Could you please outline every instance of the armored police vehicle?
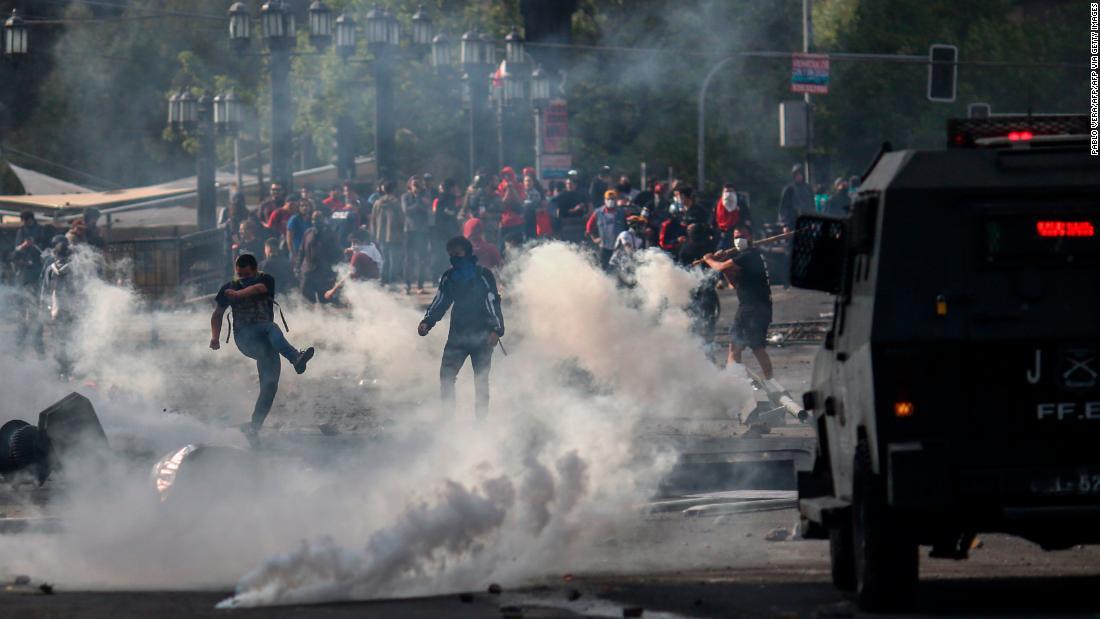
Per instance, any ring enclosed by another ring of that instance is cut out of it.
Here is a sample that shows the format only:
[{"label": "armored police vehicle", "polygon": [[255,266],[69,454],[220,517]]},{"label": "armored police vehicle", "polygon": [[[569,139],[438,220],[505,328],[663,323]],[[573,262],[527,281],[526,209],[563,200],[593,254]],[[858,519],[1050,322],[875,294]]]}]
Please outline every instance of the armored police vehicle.
[{"label": "armored police vehicle", "polygon": [[1083,117],[1058,115],[949,120],[947,149],[882,151],[867,172],[848,217],[801,216],[792,246],[791,284],[835,294],[835,319],[814,364],[812,388],[803,401],[817,424],[819,450],[813,472],[799,476],[800,508],[805,536],[830,539],[833,582],[841,589],[856,591],[859,604],[867,610],[900,604],[917,583],[920,546],[929,546],[933,557],[965,558],[978,532],[1002,532],[1022,536],[1051,550],[1100,541],[1100,326],[1100,159],[1089,155],[1088,120]]}]

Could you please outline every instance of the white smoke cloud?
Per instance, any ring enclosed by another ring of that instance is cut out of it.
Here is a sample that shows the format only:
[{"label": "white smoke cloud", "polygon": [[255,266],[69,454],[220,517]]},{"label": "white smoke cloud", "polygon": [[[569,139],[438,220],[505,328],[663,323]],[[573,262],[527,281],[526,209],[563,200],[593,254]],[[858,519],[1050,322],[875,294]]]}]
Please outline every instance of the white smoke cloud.
[{"label": "white smoke cloud", "polygon": [[[569,567],[591,552],[584,533],[636,520],[635,505],[647,499],[677,456],[638,438],[640,422],[664,417],[717,416],[739,409],[749,396],[748,386],[709,364],[682,311],[695,279],[657,252],[643,256],[639,288],[624,291],[574,248],[554,242],[531,249],[502,276],[509,355],[494,355],[491,415],[476,423],[469,412],[473,391],[468,369],[458,381],[459,413],[454,419],[439,416],[437,369],[446,329],[421,338],[414,334],[421,312],[371,283],[349,286],[350,313],[285,304],[295,346],[317,345],[319,353],[304,377],[285,369],[270,424],[303,430],[323,419],[318,401],[344,425],[361,423],[379,436],[358,450],[322,461],[301,455],[326,451],[324,446],[261,450],[259,461],[272,482],[239,494],[218,493],[184,504],[158,504],[143,470],[97,471],[110,481],[86,492],[75,482],[62,509],[66,528],[61,534],[0,537],[0,556],[20,559],[11,567],[73,588],[181,588],[237,585],[237,594],[222,604],[234,607],[402,596],[478,588],[489,580],[511,585]],[[234,426],[247,420],[257,388],[253,363],[231,347],[209,351],[208,308],[148,311],[126,287],[95,281],[78,324],[77,367],[96,387],[84,389],[96,405],[110,440],[159,455],[188,442],[245,445]],[[0,376],[0,388],[40,384],[45,395],[63,392],[50,378],[50,362],[33,360],[13,375]],[[27,418],[51,399],[24,398],[33,408],[7,411],[5,416]],[[373,389],[356,387],[364,377]]]}]

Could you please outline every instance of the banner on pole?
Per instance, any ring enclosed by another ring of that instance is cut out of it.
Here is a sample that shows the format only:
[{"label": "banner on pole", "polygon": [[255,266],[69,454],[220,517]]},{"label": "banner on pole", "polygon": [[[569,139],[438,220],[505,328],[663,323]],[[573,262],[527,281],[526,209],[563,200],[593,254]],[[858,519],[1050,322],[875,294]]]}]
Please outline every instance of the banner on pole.
[{"label": "banner on pole", "polygon": [[825,54],[810,54],[794,53],[792,59],[791,92],[798,93],[821,94],[828,94],[829,72],[829,57]]}]

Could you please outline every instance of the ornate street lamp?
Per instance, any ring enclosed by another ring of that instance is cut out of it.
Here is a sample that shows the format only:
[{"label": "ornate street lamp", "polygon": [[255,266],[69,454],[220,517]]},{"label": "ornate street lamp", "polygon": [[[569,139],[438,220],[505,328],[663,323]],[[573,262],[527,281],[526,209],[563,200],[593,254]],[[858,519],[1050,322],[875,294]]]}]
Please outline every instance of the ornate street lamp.
[{"label": "ornate street lamp", "polygon": [[496,52],[493,40],[486,34],[482,33],[478,37],[481,48],[481,56],[483,64],[487,66],[491,66],[496,65],[495,52]]},{"label": "ornate street lamp", "polygon": [[505,38],[505,58],[509,65],[520,65],[525,64],[525,58],[524,39],[515,26]]},{"label": "ornate street lamp", "polygon": [[198,118],[197,102],[194,96],[188,91],[184,90],[180,95],[177,101],[178,107],[178,119],[181,127],[186,131],[192,130],[197,126]]},{"label": "ornate street lamp", "polygon": [[524,80],[510,61],[505,61],[504,66],[504,73],[502,81],[502,86],[503,104],[509,106],[523,99],[525,95],[524,90]]},{"label": "ornate street lamp", "polygon": [[180,107],[179,105],[180,93],[177,92],[172,94],[169,98],[168,103],[168,124],[174,132],[180,130]]},{"label": "ornate street lamp", "polygon": [[461,36],[460,49],[460,62],[464,67],[479,66],[483,65],[483,58],[482,47],[479,35],[476,31],[470,31]]},{"label": "ornate street lamp", "polygon": [[433,23],[431,17],[423,10],[423,5],[419,5],[418,9],[412,18],[412,38],[415,45],[424,47],[433,44]]},{"label": "ornate street lamp", "polygon": [[271,50],[290,46],[290,42],[293,38],[293,17],[282,0],[268,0],[261,8],[261,28],[263,37]]},{"label": "ornate street lamp", "polygon": [[230,8],[228,12],[229,22],[229,42],[232,49],[239,52],[247,48],[250,42],[251,30],[251,16],[248,7],[242,2],[236,2]]},{"label": "ornate street lamp", "polygon": [[533,107],[537,109],[545,108],[549,102],[551,97],[550,93],[551,87],[550,77],[538,66],[531,74],[530,98]]},{"label": "ornate street lamp", "polygon": [[336,19],[335,26],[335,47],[339,56],[345,60],[349,57],[354,54],[356,47],[356,23],[354,19],[346,14],[342,14]]},{"label": "ornate street lamp", "polygon": [[224,135],[235,135],[239,128],[242,115],[242,103],[231,89],[227,94],[215,96],[213,100],[213,122],[218,132]]},{"label": "ornate street lamp", "polygon": [[386,18],[386,13],[375,5],[367,14],[365,24],[366,39],[369,46],[373,46],[388,43],[388,26]]},{"label": "ornate street lamp", "polygon": [[445,34],[441,33],[432,39],[431,56],[431,63],[434,68],[439,69],[446,67],[450,67],[454,62],[454,49],[450,38]]},{"label": "ornate street lamp", "polygon": [[384,12],[387,30],[387,43],[395,47],[399,45],[400,41],[400,24],[396,17],[387,10]]},{"label": "ornate street lamp", "polygon": [[10,56],[18,56],[27,54],[28,44],[28,34],[26,25],[16,9],[13,9],[11,15],[4,23],[3,45],[4,53]]},{"label": "ornate street lamp", "polygon": [[308,11],[309,19],[310,43],[319,51],[323,51],[331,44],[333,36],[333,24],[334,20],[332,12],[321,0],[315,0],[310,6]]}]

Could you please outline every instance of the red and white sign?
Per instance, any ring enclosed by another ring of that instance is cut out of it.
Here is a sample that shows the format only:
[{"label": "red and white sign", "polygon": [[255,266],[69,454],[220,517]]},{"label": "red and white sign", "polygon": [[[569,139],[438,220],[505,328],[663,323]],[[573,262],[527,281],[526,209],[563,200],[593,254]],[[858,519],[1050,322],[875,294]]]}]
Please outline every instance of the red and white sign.
[{"label": "red and white sign", "polygon": [[567,102],[563,99],[555,99],[550,102],[544,114],[543,123],[543,141],[542,148],[544,153],[551,154],[569,153],[568,139],[569,135]]},{"label": "red and white sign", "polygon": [[810,54],[794,53],[792,57],[791,91],[795,93],[828,94],[829,70],[829,56],[824,54]]}]

